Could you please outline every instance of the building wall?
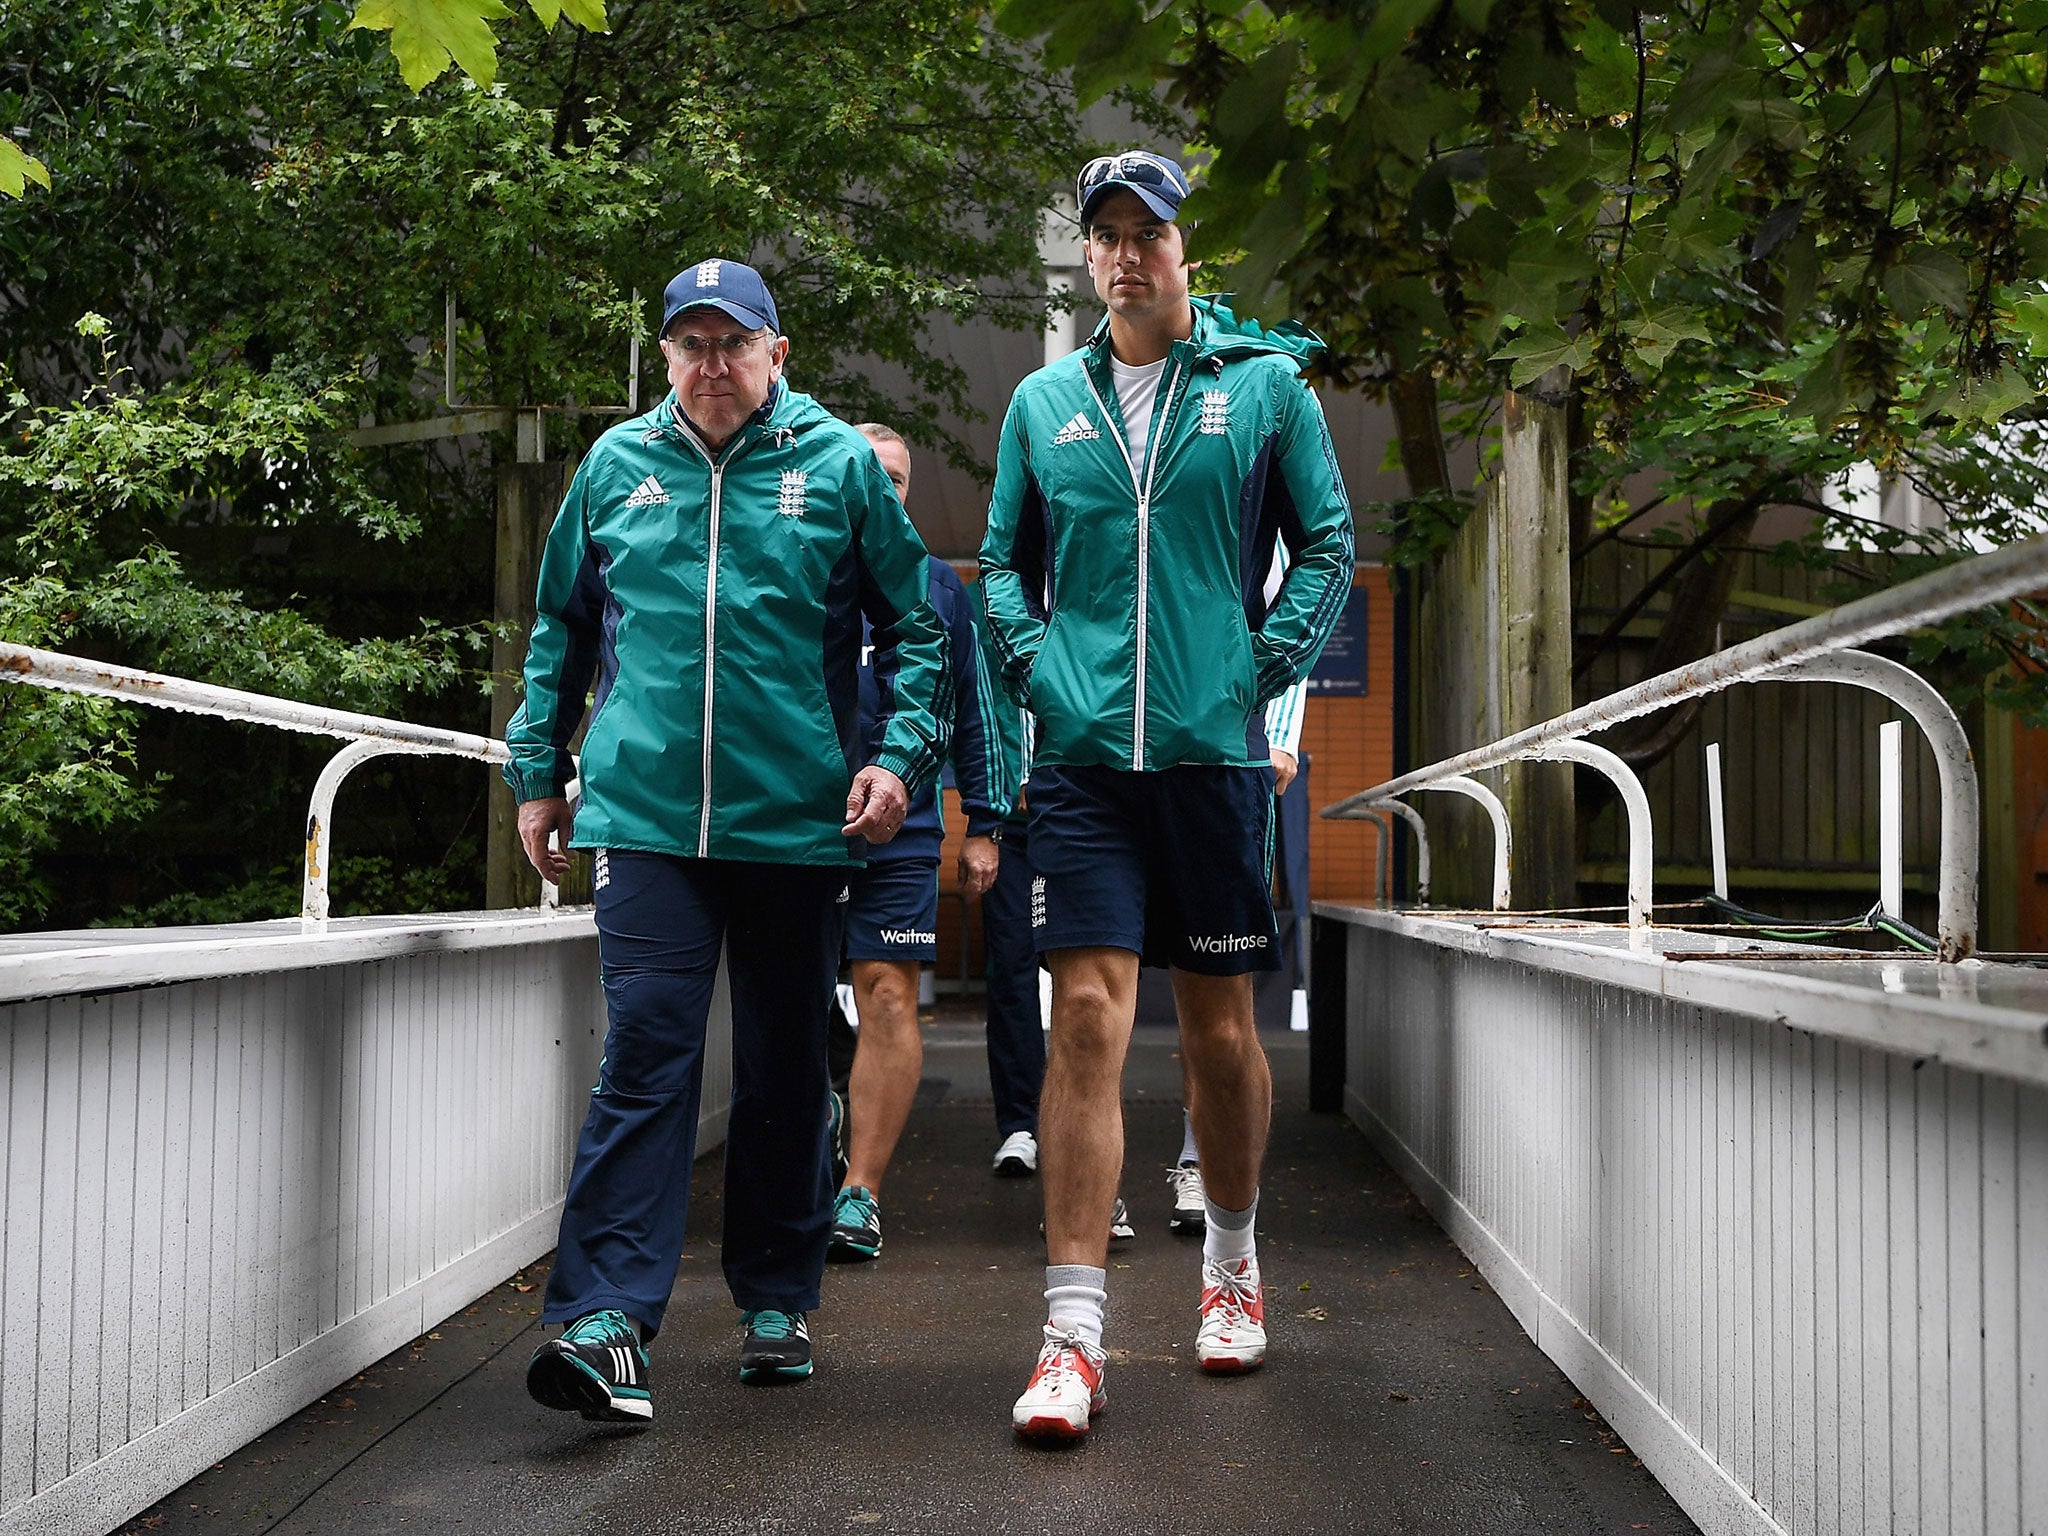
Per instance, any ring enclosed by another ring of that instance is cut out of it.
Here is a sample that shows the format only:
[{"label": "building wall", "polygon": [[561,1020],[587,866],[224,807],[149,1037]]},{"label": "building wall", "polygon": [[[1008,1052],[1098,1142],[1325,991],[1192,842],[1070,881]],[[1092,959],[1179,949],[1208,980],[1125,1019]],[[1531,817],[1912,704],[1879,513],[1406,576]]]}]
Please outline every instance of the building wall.
[{"label": "building wall", "polygon": [[[1320,698],[1310,695],[1301,746],[1311,765],[1311,806],[1316,810],[1394,776],[1394,608],[1391,569],[1376,565],[1359,567],[1353,584],[1367,595],[1367,691],[1362,697]],[[1310,884],[1312,900],[1369,902],[1374,892],[1377,828],[1373,822],[1330,821],[1314,817],[1310,835]]]}]

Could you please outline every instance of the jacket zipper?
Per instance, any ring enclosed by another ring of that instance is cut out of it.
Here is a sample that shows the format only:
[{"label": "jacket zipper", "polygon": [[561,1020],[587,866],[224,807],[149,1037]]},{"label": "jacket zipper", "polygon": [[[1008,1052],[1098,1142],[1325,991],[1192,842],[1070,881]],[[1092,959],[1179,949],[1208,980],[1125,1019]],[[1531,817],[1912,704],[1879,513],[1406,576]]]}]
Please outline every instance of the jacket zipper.
[{"label": "jacket zipper", "polygon": [[1132,769],[1141,772],[1144,766],[1149,579],[1149,507],[1160,454],[1159,438],[1166,435],[1173,412],[1173,403],[1182,370],[1177,364],[1166,381],[1167,393],[1157,432],[1148,434],[1147,459],[1142,478],[1123,437],[1114,430],[1121,421],[1121,410],[1112,416],[1086,367],[1082,371],[1092,395],[1109,423],[1132,480],[1137,506],[1137,648]]},{"label": "jacket zipper", "polygon": [[688,428],[678,425],[677,432],[708,464],[711,484],[705,622],[704,675],[699,838],[697,848],[698,858],[708,858],[712,795],[712,736],[713,730],[717,584],[724,464],[714,459]]},{"label": "jacket zipper", "polygon": [[707,859],[711,811],[712,747],[717,588],[723,467],[715,463],[711,466],[711,486],[708,566],[706,596],[705,669],[702,737],[701,803],[698,857]]}]

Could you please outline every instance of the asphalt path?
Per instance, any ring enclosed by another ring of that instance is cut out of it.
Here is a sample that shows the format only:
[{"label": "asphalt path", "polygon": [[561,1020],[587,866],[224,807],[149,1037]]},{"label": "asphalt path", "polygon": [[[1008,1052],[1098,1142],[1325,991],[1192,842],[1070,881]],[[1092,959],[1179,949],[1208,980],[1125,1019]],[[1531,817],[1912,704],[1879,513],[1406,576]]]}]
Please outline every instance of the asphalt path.
[{"label": "asphalt path", "polygon": [[1168,1232],[1165,1168],[1179,1150],[1178,1064],[1171,1030],[1140,1027],[1126,1078],[1126,1194],[1139,1234],[1110,1252],[1108,1408],[1086,1441],[1057,1449],[1017,1442],[1007,1416],[1038,1349],[1043,1262],[1038,1181],[994,1179],[987,1162],[997,1141],[978,1031],[963,1023],[930,1026],[918,1105],[883,1196],[885,1251],[873,1265],[830,1267],[813,1328],[819,1369],[803,1384],[744,1388],[736,1378],[738,1322],[718,1270],[718,1156],[699,1162],[689,1244],[665,1331],[651,1348],[657,1418],[649,1429],[604,1427],[537,1407],[523,1393],[523,1364],[537,1341],[545,1262],[525,1271],[149,1510],[123,1531],[322,1534],[465,1530],[540,1536],[750,1532],[1170,1533],[1232,1530],[1352,1533],[1683,1533],[1695,1528],[1566,1379],[1534,1348],[1490,1289],[1350,1124],[1306,1111],[1306,1036],[1268,1035],[1277,1102],[1259,1223],[1271,1350],[1265,1368],[1244,1378],[1207,1378],[1193,1364],[1200,1241]]}]

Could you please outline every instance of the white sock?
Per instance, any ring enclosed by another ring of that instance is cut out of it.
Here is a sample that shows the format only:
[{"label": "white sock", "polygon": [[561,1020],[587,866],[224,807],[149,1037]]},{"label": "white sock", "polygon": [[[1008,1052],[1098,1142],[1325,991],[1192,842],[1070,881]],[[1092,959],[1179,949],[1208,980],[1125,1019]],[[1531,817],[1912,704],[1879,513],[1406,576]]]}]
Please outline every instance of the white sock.
[{"label": "white sock", "polygon": [[1199,1154],[1192,1127],[1191,1116],[1185,1107],[1183,1111],[1184,1135],[1183,1144],[1179,1159],[1181,1165],[1197,1165],[1199,1161]]},{"label": "white sock", "polygon": [[1101,1349],[1106,1299],[1106,1270],[1097,1267],[1080,1265],[1051,1265],[1046,1268],[1046,1298],[1050,1322],[1077,1335],[1093,1347]]},{"label": "white sock", "polygon": [[1204,1259],[1230,1263],[1255,1257],[1255,1220],[1258,1203],[1256,1194],[1250,1206],[1240,1211],[1226,1210],[1205,1196],[1206,1232],[1204,1242]]}]

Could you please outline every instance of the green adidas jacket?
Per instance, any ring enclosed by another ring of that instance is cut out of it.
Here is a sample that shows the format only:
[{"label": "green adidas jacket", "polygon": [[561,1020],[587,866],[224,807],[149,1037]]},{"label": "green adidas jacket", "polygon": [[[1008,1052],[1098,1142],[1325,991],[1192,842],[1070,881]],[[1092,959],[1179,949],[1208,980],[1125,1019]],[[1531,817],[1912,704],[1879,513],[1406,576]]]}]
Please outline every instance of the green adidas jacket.
[{"label": "green adidas jacket", "polygon": [[[859,863],[866,845],[840,835],[851,777],[866,760],[894,771],[914,791],[937,776],[953,711],[943,629],[929,599],[927,553],[866,439],[811,399],[781,386],[714,460],[675,416],[673,393],[658,408],[606,431],[580,466],[542,554],[524,703],[507,727],[507,779],[520,801],[562,794],[575,772],[569,750],[593,676],[595,699],[583,747],[574,844],[746,861],[807,864]],[[863,615],[896,646],[900,665],[870,757],[861,748],[857,671]]]},{"label": "green adidas jacket", "polygon": [[[1350,510],[1319,404],[1298,371],[1322,343],[1291,323],[1273,332],[1234,317],[1221,299],[1197,299],[1192,338],[1174,345],[1158,391],[1146,463],[1132,464],[1111,374],[1107,320],[1081,350],[1028,376],[1013,396],[1000,439],[997,474],[980,562],[989,635],[1006,687],[1039,721],[1035,761],[1148,770],[1183,764],[1256,764],[1268,761],[1259,706],[1307,674],[1336,623],[1353,579],[1354,552]],[[1270,608],[1262,593],[1277,538],[1289,550],[1290,567]]]}]

